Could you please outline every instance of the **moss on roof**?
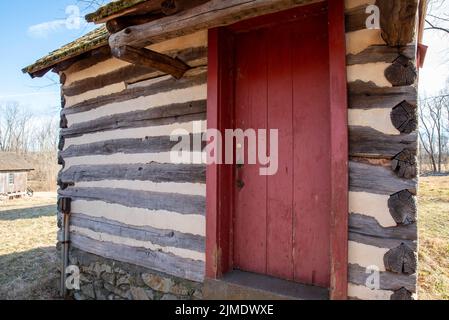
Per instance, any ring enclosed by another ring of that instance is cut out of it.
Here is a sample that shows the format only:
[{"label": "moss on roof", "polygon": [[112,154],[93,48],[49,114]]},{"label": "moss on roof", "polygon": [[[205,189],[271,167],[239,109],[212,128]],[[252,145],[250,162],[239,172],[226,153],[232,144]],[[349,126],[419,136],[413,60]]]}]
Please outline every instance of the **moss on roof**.
[{"label": "moss on roof", "polygon": [[115,0],[99,8],[96,12],[89,14],[85,17],[88,22],[96,22],[123,10],[127,9],[136,5],[148,1],[146,0]]},{"label": "moss on roof", "polygon": [[88,33],[82,37],[50,53],[46,56],[38,60],[33,64],[21,70],[25,73],[29,73],[32,77],[34,73],[50,68],[59,63],[82,54],[97,48],[107,45],[108,43],[109,34],[106,28],[103,26]]}]

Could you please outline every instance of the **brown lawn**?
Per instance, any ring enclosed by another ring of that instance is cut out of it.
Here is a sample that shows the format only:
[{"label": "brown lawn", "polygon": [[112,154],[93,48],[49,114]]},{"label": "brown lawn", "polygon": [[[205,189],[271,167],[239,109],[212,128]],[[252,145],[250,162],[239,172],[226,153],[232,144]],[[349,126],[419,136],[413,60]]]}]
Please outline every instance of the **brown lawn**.
[{"label": "brown lawn", "polygon": [[56,248],[55,250],[57,228],[56,221],[56,193],[37,193],[34,197],[0,202],[0,299],[29,299],[36,300],[57,298]]},{"label": "brown lawn", "polygon": [[[52,193],[37,193],[35,197],[4,202],[0,202],[0,299],[57,299],[58,276],[56,268],[57,264],[57,259],[55,247],[57,226],[55,212],[56,195]],[[419,295],[419,299],[449,299],[449,176],[442,177],[424,177],[420,178],[419,219],[420,246]]]},{"label": "brown lawn", "polygon": [[449,176],[441,177],[424,177],[420,178],[419,203],[419,269],[419,298],[427,300],[430,299],[449,299]]}]

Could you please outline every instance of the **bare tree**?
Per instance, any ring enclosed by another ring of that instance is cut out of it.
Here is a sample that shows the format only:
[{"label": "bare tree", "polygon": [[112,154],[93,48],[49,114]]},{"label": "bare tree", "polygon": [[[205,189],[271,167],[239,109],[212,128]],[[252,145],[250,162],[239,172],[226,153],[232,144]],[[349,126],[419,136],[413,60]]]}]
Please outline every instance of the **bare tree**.
[{"label": "bare tree", "polygon": [[449,35],[449,13],[445,9],[448,5],[448,0],[431,0],[429,3],[428,12],[426,20],[426,25],[425,30],[432,30],[442,32],[445,34]]},{"label": "bare tree", "polygon": [[0,106],[0,151],[19,152],[28,152],[28,142],[29,126],[32,115],[23,108],[21,108],[17,102],[8,102]]}]

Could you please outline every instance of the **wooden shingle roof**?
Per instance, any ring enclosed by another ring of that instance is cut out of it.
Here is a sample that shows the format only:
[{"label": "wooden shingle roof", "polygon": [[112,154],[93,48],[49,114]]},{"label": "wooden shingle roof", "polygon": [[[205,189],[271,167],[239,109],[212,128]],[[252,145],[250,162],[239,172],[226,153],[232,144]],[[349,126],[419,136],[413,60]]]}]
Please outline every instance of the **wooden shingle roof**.
[{"label": "wooden shingle roof", "polygon": [[19,171],[29,171],[34,170],[32,166],[24,159],[24,157],[14,153],[4,152],[0,152],[0,172]]},{"label": "wooden shingle roof", "polygon": [[102,26],[88,33],[82,37],[50,53],[46,56],[38,60],[31,65],[22,69],[23,72],[30,74],[33,78],[36,73],[51,68],[57,64],[100,47],[108,45],[109,33],[104,26]]}]

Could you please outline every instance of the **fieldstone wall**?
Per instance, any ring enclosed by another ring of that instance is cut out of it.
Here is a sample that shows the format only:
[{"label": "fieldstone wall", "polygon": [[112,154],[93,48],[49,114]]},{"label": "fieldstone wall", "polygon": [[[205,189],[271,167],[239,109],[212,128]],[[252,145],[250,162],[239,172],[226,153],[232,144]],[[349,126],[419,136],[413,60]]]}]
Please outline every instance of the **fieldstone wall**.
[{"label": "fieldstone wall", "polygon": [[81,274],[80,279],[80,290],[71,293],[74,299],[79,300],[197,300],[202,299],[202,283],[198,283],[181,279],[141,267],[103,258],[74,248],[70,250],[70,264],[78,266]]}]

